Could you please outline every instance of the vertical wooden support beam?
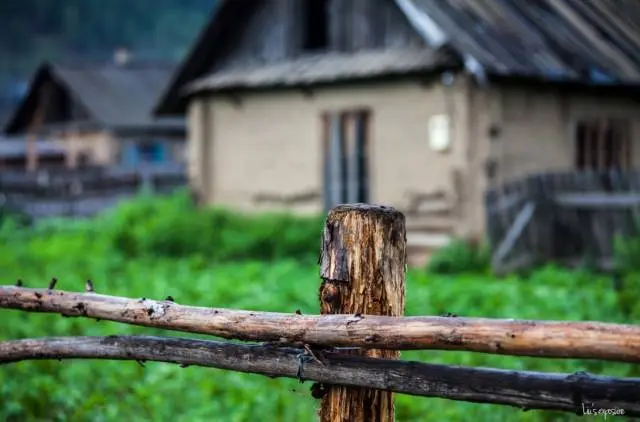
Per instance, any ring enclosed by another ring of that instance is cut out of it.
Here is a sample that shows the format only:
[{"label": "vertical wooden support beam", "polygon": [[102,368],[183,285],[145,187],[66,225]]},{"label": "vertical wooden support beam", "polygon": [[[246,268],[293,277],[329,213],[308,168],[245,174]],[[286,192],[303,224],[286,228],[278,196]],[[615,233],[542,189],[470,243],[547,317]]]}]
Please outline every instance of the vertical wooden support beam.
[{"label": "vertical wooden support beam", "polygon": [[[32,121],[30,123],[26,143],[26,171],[31,172],[35,171],[38,166],[38,154],[36,145],[40,131],[44,121],[45,113],[45,101],[44,94],[38,97],[38,101]],[[46,86],[42,89],[46,90]]]},{"label": "vertical wooden support beam", "polygon": [[[354,314],[354,321],[348,325],[355,331],[359,330],[357,321],[367,315],[402,316],[404,312],[405,300],[406,240],[405,216],[391,207],[364,204],[349,204],[336,207],[329,212],[324,229],[320,262],[320,274],[323,280],[320,289],[321,314]],[[394,403],[392,393],[373,389],[324,386],[327,390],[321,402],[320,422],[394,422]],[[370,349],[357,352],[363,356],[393,359],[399,358],[399,352],[391,350],[376,350]]]},{"label": "vertical wooden support beam", "polygon": [[331,114],[330,127],[331,133],[329,141],[329,153],[328,157],[329,161],[329,178],[331,198],[329,204],[332,207],[345,202],[343,193],[345,189],[344,183],[345,179],[344,174],[345,169],[344,162],[345,151],[344,138],[344,119],[342,113],[336,112]]}]

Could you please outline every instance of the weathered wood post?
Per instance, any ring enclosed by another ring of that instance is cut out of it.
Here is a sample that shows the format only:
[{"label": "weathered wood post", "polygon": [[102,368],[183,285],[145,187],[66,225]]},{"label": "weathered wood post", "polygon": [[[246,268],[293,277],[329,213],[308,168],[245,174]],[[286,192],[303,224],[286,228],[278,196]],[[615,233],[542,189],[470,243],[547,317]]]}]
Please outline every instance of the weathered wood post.
[{"label": "weathered wood post", "polygon": [[[404,315],[406,256],[406,237],[405,218],[402,213],[390,207],[365,204],[349,204],[336,207],[329,212],[324,228],[320,261],[322,282],[319,295],[322,314],[354,314],[354,322],[348,325],[358,331],[357,319],[370,315],[399,316]],[[394,422],[394,403],[392,393],[373,389],[324,386],[328,389],[322,400],[320,415],[321,422]],[[369,349],[358,352],[362,356],[396,359],[401,355],[397,351]]]}]

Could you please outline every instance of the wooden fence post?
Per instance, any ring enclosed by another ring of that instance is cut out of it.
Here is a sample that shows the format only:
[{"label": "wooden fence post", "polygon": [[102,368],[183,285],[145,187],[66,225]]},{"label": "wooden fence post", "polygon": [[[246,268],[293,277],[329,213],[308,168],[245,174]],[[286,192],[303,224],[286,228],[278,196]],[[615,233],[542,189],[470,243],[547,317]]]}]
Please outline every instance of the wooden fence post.
[{"label": "wooden fence post", "polygon": [[[353,322],[349,325],[358,331],[357,321],[367,315],[402,316],[404,312],[405,297],[406,239],[405,216],[391,207],[363,204],[349,204],[336,207],[329,212],[324,228],[320,261],[320,274],[323,279],[319,294],[321,314],[354,314]],[[394,422],[394,403],[392,393],[373,389],[324,386],[328,390],[323,397],[320,412],[320,422]],[[401,355],[398,351],[370,349],[358,353],[363,356],[396,359]]]}]

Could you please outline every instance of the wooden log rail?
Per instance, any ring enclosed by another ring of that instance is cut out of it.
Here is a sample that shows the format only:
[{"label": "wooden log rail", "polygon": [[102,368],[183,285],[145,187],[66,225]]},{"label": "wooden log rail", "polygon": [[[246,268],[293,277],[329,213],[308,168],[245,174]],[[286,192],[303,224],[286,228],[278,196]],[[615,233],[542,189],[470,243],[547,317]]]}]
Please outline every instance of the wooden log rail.
[{"label": "wooden log rail", "polygon": [[28,360],[51,359],[101,359],[138,361],[142,365],[146,360],[178,364],[182,367],[193,366],[210,367],[275,377],[284,377],[315,381],[311,389],[314,398],[320,398],[326,393],[325,384],[370,388],[423,397],[436,397],[467,402],[502,404],[522,409],[553,410],[582,414],[591,409],[609,409],[625,416],[640,416],[640,379],[617,379],[581,373],[571,374],[548,374],[477,368],[468,368],[345,355],[325,351],[325,364],[310,359],[301,363],[302,349],[248,344],[236,344],[213,341],[142,336],[108,336],[104,337],[65,337],[17,340],[0,342],[0,364]]},{"label": "wooden log rail", "polygon": [[208,335],[224,338],[248,341],[279,342],[283,344],[307,344],[320,347],[351,347],[400,350],[453,350],[517,356],[593,359],[636,363],[640,362],[640,326],[594,322],[569,322],[450,317],[395,317],[364,315],[307,315],[187,306],[170,301],[159,301],[143,298],[135,299],[90,293],[79,293],[50,289],[39,289],[11,286],[0,286],[0,308],[49,313],[111,321],[141,326]]}]

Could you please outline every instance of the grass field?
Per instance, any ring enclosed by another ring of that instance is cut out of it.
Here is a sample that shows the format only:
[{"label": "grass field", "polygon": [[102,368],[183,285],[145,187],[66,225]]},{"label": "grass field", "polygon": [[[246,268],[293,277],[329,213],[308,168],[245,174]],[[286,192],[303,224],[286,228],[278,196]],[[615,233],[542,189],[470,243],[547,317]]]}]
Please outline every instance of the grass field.
[{"label": "grass field", "polygon": [[[0,272],[4,285],[20,278],[30,287],[45,287],[50,277],[57,276],[59,289],[81,290],[86,279],[91,278],[99,292],[115,295],[161,299],[170,294],[179,303],[186,304],[271,311],[318,313],[317,290],[320,281],[317,266],[302,253],[295,261],[285,259],[232,261],[220,259],[222,252],[208,256],[203,250],[180,253],[123,253],[122,239],[117,227],[134,212],[129,209],[100,222],[88,223],[69,231],[57,229],[40,229],[34,233],[6,227],[0,235]],[[159,421],[314,421],[317,403],[308,393],[309,383],[215,370],[147,362],[145,368],[132,362],[86,361],[42,361],[20,363],[0,367],[0,421],[106,421],[132,420]],[[453,312],[463,316],[575,320],[596,320],[614,322],[636,321],[634,316],[625,316],[620,309],[621,298],[611,288],[611,282],[608,278],[547,268],[538,271],[526,279],[512,277],[499,280],[486,275],[436,275],[416,270],[409,272],[407,282],[407,315],[425,315]],[[397,396],[397,421],[443,420],[448,421],[550,421],[579,420],[576,416],[545,412],[526,412],[498,406],[463,403],[444,400]],[[179,335],[156,330],[81,319],[0,310],[0,340],[42,336],[132,334]],[[554,372],[588,371],[592,373],[619,376],[640,376],[640,370],[632,365],[570,360],[526,359],[457,352],[404,352],[401,358],[428,362]],[[218,249],[233,247],[239,259],[251,247],[239,245],[237,238],[231,247],[221,240]],[[295,233],[282,234],[298,244],[306,237]],[[319,237],[308,254],[315,254],[319,241]],[[181,230],[186,234],[190,231],[186,222]],[[287,242],[281,241],[281,249],[287,250]],[[147,235],[137,232],[138,240]]]}]

